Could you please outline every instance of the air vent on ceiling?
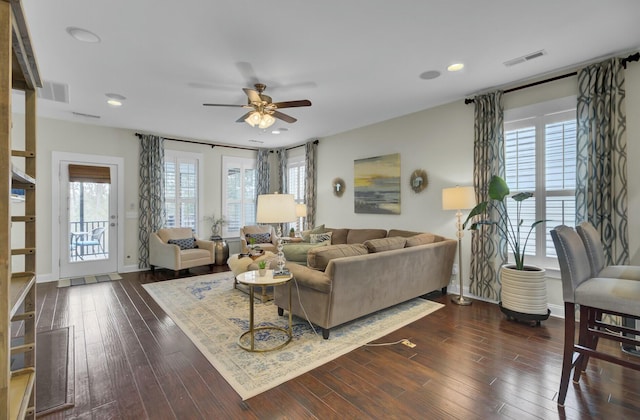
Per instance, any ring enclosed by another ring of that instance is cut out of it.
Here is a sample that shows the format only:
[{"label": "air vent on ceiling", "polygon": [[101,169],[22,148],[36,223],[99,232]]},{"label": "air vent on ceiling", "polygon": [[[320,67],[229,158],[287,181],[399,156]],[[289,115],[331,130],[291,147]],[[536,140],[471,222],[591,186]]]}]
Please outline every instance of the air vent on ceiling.
[{"label": "air vent on ceiling", "polygon": [[100,116],[96,115],[83,113],[77,112],[73,111],[75,112],[72,112],[73,115],[82,117],[98,119],[101,118]]},{"label": "air vent on ceiling", "polygon": [[522,63],[538,58],[544,55],[546,55],[546,51],[544,50],[540,50],[535,52],[519,57],[509,60],[503,63],[505,66],[509,67]]},{"label": "air vent on ceiling", "polygon": [[44,80],[43,83],[43,87],[37,89],[37,94],[38,98],[40,98],[62,103],[69,103],[69,87],[67,84],[49,81]]}]

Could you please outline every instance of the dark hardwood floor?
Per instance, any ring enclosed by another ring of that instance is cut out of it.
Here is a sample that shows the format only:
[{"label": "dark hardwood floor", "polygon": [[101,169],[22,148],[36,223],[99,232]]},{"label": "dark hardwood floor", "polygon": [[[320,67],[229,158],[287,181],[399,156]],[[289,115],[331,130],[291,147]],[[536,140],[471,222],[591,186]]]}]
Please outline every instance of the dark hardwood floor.
[{"label": "dark hardwood floor", "polygon": [[[380,341],[390,342],[406,337],[416,344],[415,349],[400,345],[381,347],[363,347],[273,389],[243,402],[182,332],[148,295],[141,284],[173,278],[173,272],[157,271],[123,274],[123,280],[57,289],[55,283],[38,284],[39,331],[73,325],[75,333],[75,407],[41,418],[120,419],[284,419],[406,418],[425,419],[453,418],[468,419],[511,418],[520,420],[537,418],[606,419],[638,418],[640,414],[640,373],[596,360],[590,361],[588,372],[578,386],[570,385],[565,409],[558,408],[555,401],[559,383],[564,329],[562,320],[551,318],[538,328],[505,320],[496,305],[478,301],[467,307],[458,306],[436,293],[432,299],[445,304],[444,308],[393,333]],[[190,274],[205,274],[207,269],[197,269]],[[227,271],[223,265],[213,271]],[[609,347],[609,351],[620,352],[619,348]]]}]

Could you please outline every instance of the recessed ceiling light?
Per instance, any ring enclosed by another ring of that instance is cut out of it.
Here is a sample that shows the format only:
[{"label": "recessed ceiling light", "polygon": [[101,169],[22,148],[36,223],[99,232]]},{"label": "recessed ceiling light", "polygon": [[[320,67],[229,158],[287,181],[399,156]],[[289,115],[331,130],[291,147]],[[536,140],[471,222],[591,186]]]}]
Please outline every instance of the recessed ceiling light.
[{"label": "recessed ceiling light", "polygon": [[432,70],[430,71],[426,71],[421,74],[419,76],[421,79],[428,80],[434,79],[440,76],[442,74],[438,71],[436,70]]},{"label": "recessed ceiling light", "polygon": [[272,134],[277,135],[281,133],[282,132],[278,129],[275,129],[271,131]]},{"label": "recessed ceiling light", "polygon": [[109,99],[108,101],[107,99],[107,104],[114,107],[118,107],[122,106],[122,102],[114,99]]},{"label": "recessed ceiling light", "polygon": [[462,63],[456,63],[449,65],[447,68],[448,71],[452,72],[456,72],[461,70],[464,68],[464,64]]},{"label": "recessed ceiling light", "polygon": [[66,29],[67,33],[75,39],[82,42],[93,43],[99,43],[101,40],[99,36],[87,30],[81,28],[75,27],[67,27]]},{"label": "recessed ceiling light", "polygon": [[108,98],[107,103],[107,104],[113,107],[119,107],[123,105],[123,101],[126,100],[126,97],[122,95],[114,93],[108,93],[104,95]]}]

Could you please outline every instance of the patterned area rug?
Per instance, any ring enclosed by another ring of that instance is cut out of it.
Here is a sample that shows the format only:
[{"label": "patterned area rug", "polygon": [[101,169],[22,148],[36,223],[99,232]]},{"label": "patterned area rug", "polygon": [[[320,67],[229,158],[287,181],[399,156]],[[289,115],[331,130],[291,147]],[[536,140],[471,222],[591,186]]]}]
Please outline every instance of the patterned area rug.
[{"label": "patterned area rug", "polygon": [[103,282],[118,280],[123,279],[120,275],[116,273],[110,273],[106,274],[91,276],[83,276],[79,277],[62,279],[58,280],[57,287],[65,287]]},{"label": "patterned area rug", "polygon": [[[248,329],[249,305],[249,296],[233,288],[233,273],[227,272],[147,284],[143,286],[155,300],[194,343],[211,363],[244,400],[263,392],[315,368],[435,311],[444,305],[418,298],[333,329],[328,340],[324,340],[320,332],[316,335],[306,321],[297,317],[293,317],[293,340],[282,349],[264,353],[250,353],[238,347],[238,337]],[[277,308],[272,301],[263,304],[255,300],[255,326],[277,326],[286,328],[288,317],[277,316]],[[257,335],[255,339],[274,339],[274,337]]]}]

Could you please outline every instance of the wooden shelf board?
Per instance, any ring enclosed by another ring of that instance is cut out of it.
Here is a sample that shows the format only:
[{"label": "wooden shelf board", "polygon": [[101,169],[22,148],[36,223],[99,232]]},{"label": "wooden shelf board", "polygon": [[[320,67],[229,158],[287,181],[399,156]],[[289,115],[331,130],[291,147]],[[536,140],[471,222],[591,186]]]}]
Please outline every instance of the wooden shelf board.
[{"label": "wooden shelf board", "polygon": [[10,383],[10,394],[9,398],[10,406],[10,419],[23,419],[29,407],[29,402],[35,380],[35,369],[31,368],[26,368],[18,371],[12,372]]},{"label": "wooden shelf board", "polygon": [[36,278],[35,273],[31,272],[26,272],[24,273],[13,273],[11,278],[10,295],[10,302],[11,306],[10,317],[11,319],[16,313],[27,294],[31,289],[34,286]]},{"label": "wooden shelf board", "polygon": [[14,183],[35,185],[36,182],[34,178],[28,175],[22,170],[18,168],[14,165],[12,165],[12,182]]}]

